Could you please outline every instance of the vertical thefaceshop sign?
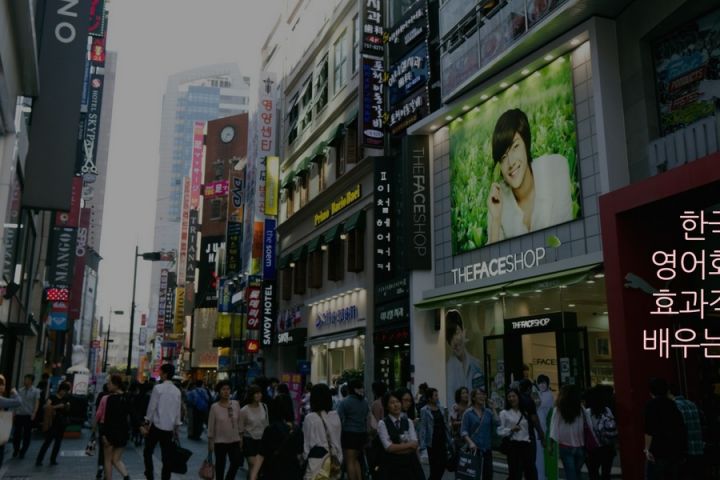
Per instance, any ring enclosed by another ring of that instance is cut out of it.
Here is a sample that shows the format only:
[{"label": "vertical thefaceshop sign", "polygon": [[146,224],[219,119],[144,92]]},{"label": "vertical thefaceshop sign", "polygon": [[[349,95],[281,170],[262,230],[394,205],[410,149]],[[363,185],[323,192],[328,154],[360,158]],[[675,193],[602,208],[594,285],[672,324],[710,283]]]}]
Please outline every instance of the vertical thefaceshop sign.
[{"label": "vertical thefaceshop sign", "polygon": [[411,270],[428,270],[432,268],[431,261],[430,195],[429,145],[427,136],[405,136],[403,140],[403,166],[404,174],[402,178],[405,183],[403,191],[407,197],[405,203],[406,209],[404,235],[406,235],[406,269]]},{"label": "vertical thefaceshop sign", "polygon": [[26,177],[23,200],[23,206],[47,210],[68,210],[70,206],[72,182],[77,152],[77,131],[80,119],[80,103],[82,94],[84,70],[86,60],[91,0],[47,0],[42,23],[39,66],[42,95],[35,100],[33,106],[31,138],[26,165]]}]

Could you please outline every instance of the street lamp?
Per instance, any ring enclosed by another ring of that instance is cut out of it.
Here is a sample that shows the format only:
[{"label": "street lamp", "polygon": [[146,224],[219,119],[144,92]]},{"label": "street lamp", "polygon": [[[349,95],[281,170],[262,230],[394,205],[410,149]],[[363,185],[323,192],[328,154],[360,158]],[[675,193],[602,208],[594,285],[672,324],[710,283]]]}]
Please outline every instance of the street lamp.
[{"label": "street lamp", "polygon": [[118,315],[123,315],[125,311],[119,310],[112,310],[112,306],[110,309],[108,319],[108,323],[106,336],[104,354],[103,371],[107,372],[108,363],[109,343],[114,341],[110,339],[111,319],[113,314]]},{"label": "street lamp", "polygon": [[152,261],[173,261],[175,257],[173,252],[154,252],[138,253],[138,247],[136,244],[134,259],[134,270],[132,294],[130,321],[129,341],[128,350],[128,356],[126,370],[128,377],[131,373],[133,338],[134,325],[135,305],[136,284],[137,270],[137,259],[141,256],[143,260]]}]

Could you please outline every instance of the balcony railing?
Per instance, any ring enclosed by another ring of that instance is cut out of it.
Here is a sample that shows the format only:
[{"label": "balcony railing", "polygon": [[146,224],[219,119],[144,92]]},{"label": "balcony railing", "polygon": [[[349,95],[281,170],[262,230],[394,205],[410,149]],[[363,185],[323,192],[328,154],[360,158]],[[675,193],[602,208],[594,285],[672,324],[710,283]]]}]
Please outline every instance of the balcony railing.
[{"label": "balcony railing", "polygon": [[651,176],[685,164],[697,159],[719,151],[718,144],[720,137],[720,114],[716,113],[714,116],[708,117],[689,125],[682,129],[652,141],[648,147],[648,159]]}]

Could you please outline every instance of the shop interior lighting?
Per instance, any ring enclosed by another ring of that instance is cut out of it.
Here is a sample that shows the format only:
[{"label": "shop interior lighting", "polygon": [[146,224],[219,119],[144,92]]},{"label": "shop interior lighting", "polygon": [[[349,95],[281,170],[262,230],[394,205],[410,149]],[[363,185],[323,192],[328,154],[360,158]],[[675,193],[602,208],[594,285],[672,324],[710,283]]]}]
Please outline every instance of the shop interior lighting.
[{"label": "shop interior lighting", "polygon": [[585,283],[590,284],[594,284],[595,282],[596,281],[592,279],[589,279],[585,281],[587,282]]},{"label": "shop interior lighting", "polygon": [[457,304],[456,307],[461,307],[464,305],[462,304]]},{"label": "shop interior lighting", "polygon": [[573,308],[577,305],[574,304],[568,304],[568,308]]},{"label": "shop interior lighting", "polygon": [[544,307],[545,312],[546,311],[549,311],[550,309],[550,307]]},{"label": "shop interior lighting", "polygon": [[536,288],[535,293],[542,293],[542,290],[541,289],[537,289]]},{"label": "shop interior lighting", "polygon": [[328,246],[323,244],[322,246],[321,244],[321,249],[322,251],[326,251],[328,250]]},{"label": "shop interior lighting", "polygon": [[559,288],[562,289],[566,289],[567,287],[567,285],[559,285]]},{"label": "shop interior lighting", "polygon": [[604,278],[604,273],[598,273],[594,275],[594,278]]},{"label": "shop interior lighting", "polygon": [[515,297],[519,297],[519,294],[517,293],[512,293],[512,296]]},{"label": "shop interior lighting", "polygon": [[551,54],[547,54],[546,56],[545,54],[544,60],[549,61],[553,60],[554,56]]},{"label": "shop interior lighting", "polygon": [[476,304],[479,304],[480,302],[481,301],[477,300],[473,302]]},{"label": "shop interior lighting", "polygon": [[481,100],[487,100],[489,98],[487,94],[484,94],[480,96]]},{"label": "shop interior lighting", "polygon": [[444,118],[448,121],[450,121],[454,118],[450,115],[448,115]]},{"label": "shop interior lighting", "polygon": [[570,45],[575,46],[579,45],[580,44],[580,40],[577,38],[575,38],[570,41]]},{"label": "shop interior lighting", "polygon": [[394,348],[400,348],[400,346],[401,345],[398,344],[394,345]]},{"label": "shop interior lighting", "polygon": [[340,236],[341,241],[342,240],[346,240],[347,239],[347,235],[346,233],[342,233]]},{"label": "shop interior lighting", "polygon": [[500,295],[501,297],[506,295],[506,292],[502,291],[498,293],[499,297]]},{"label": "shop interior lighting", "polygon": [[386,345],[385,347],[384,345],[384,349],[388,350],[389,348],[390,350],[390,347]]},{"label": "shop interior lighting", "polygon": [[494,296],[491,297],[492,300],[497,300],[495,301],[499,300],[499,297],[495,296]]},{"label": "shop interior lighting", "polygon": [[603,311],[603,315],[608,315],[608,312],[607,311]]},{"label": "shop interior lighting", "polygon": [[501,82],[500,85],[501,88],[505,88],[508,87],[508,83],[506,82]]},{"label": "shop interior lighting", "polygon": [[464,111],[468,111],[470,108],[471,107],[467,105],[463,105],[462,110]]},{"label": "shop interior lighting", "polygon": [[405,343],[404,345],[405,347],[409,347],[411,345],[409,343]]},{"label": "shop interior lighting", "polygon": [[290,268],[295,268],[295,264],[294,262],[290,262]]},{"label": "shop interior lighting", "polygon": [[530,70],[526,68],[522,70],[521,69],[521,74],[524,75],[528,75],[530,72]]}]

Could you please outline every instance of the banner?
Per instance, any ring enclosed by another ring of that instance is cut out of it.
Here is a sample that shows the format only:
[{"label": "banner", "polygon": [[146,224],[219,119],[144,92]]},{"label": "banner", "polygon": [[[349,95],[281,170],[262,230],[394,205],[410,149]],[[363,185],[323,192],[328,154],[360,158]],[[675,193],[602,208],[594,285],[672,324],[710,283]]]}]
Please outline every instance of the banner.
[{"label": "banner", "polygon": [[158,314],[156,325],[156,331],[159,335],[165,332],[165,311],[166,297],[168,281],[168,269],[162,269],[161,272],[159,290]]},{"label": "banner", "polygon": [[183,186],[182,207],[180,233],[179,248],[176,271],[177,271],[177,280],[179,285],[184,285],[186,281],[188,248],[189,227],[191,184],[189,177],[183,177]]},{"label": "banner", "polygon": [[69,313],[72,320],[79,319],[84,290],[84,281],[86,260],[88,252],[88,234],[91,212],[89,208],[83,208],[81,211],[79,224],[76,237],[76,244],[74,252],[75,257],[73,271],[73,275],[70,296],[70,308]]},{"label": "banner", "polygon": [[202,195],[207,199],[209,199],[228,195],[228,180],[218,180],[210,183],[203,186],[203,191]]},{"label": "banner", "polygon": [[[577,169],[577,144],[574,111],[572,68],[569,55],[557,59],[534,74],[527,77],[449,124],[452,255],[470,251],[498,241],[523,235],[576,219],[580,216],[580,193]],[[534,192],[531,199],[524,198],[528,191]],[[532,212],[531,216],[525,216],[526,211]]]},{"label": "banner", "polygon": [[243,167],[243,169],[239,171],[232,171],[230,177],[230,200],[228,203],[229,212],[228,213],[228,221],[242,224],[244,219],[243,217],[245,192],[245,181],[246,167]]},{"label": "banner", "polygon": [[90,54],[90,63],[95,66],[104,67],[105,63],[106,56],[105,37],[99,38],[93,38],[91,45]]},{"label": "banner", "polygon": [[167,275],[167,286],[165,295],[164,314],[164,323],[165,321],[164,330],[165,336],[174,332],[175,293],[176,281],[176,273],[171,271]]},{"label": "banner", "polygon": [[93,74],[90,78],[90,86],[88,106],[88,110],[84,117],[83,134],[81,145],[81,150],[78,155],[78,160],[75,173],[79,175],[97,175],[98,173],[96,162],[97,147],[99,142],[99,129],[104,79],[104,75]]},{"label": "banner", "polygon": [[382,59],[378,59],[364,56],[362,57],[361,108],[361,121],[358,122],[361,129],[361,133],[362,144],[369,147],[382,148],[384,144],[383,124],[384,120],[384,64]]},{"label": "banner", "polygon": [[388,79],[389,101],[391,107],[403,100],[415,90],[421,87],[425,88],[429,80],[429,60],[427,43],[423,42],[404,57],[390,66]]},{"label": "banner", "polygon": [[198,214],[198,210],[193,209],[189,211],[188,233],[187,256],[185,282],[195,282],[195,274],[197,262],[197,236],[199,229]]},{"label": "banner", "polygon": [[261,74],[259,104],[259,113],[258,152],[258,160],[263,157],[277,155],[278,149],[275,141],[277,126],[276,110],[277,94],[277,82],[275,73],[265,71]]},{"label": "banner", "polygon": [[403,248],[405,259],[404,266],[406,270],[432,270],[431,213],[430,190],[429,136],[422,136],[408,135],[403,138],[402,158],[403,172],[401,179],[405,198],[403,203],[405,220],[402,232],[404,237]]},{"label": "banner", "polygon": [[261,305],[261,286],[250,286],[246,288],[247,302],[247,330],[260,330]]},{"label": "banner", "polygon": [[277,316],[277,304],[276,293],[277,291],[276,282],[272,280],[263,280],[262,292],[263,296],[262,301],[262,333],[261,335],[263,347],[269,347],[273,345],[274,323]]},{"label": "banner", "polygon": [[384,57],[384,30],[383,26],[385,23],[383,16],[384,12],[384,0],[362,0],[362,15],[361,19],[362,27],[362,44],[361,52],[380,57]]},{"label": "banner", "polygon": [[428,33],[428,27],[429,23],[426,2],[422,0],[415,3],[409,11],[391,28],[387,37],[388,39],[389,63],[394,63],[408,52],[408,50],[421,40],[426,40]]},{"label": "banner", "polygon": [[89,35],[95,37],[105,37],[105,31],[106,21],[104,3],[105,5],[105,0],[90,0],[90,18],[88,32]]},{"label": "banner", "polygon": [[72,282],[72,278],[76,249],[77,233],[77,229],[73,228],[68,228],[54,227],[51,233],[50,244],[48,254],[48,282],[51,287],[62,288],[70,288]]},{"label": "banner", "polygon": [[265,219],[264,231],[263,260],[263,280],[275,280],[276,276],[276,219]]},{"label": "banner", "polygon": [[242,266],[241,252],[242,238],[242,224],[235,222],[228,223],[227,236],[226,261],[227,261],[226,274],[228,277],[241,272]]},{"label": "banner", "polygon": [[266,164],[265,183],[265,206],[264,213],[268,216],[277,216],[278,212],[279,192],[279,157],[275,156],[268,156],[265,160]]},{"label": "banner", "polygon": [[374,200],[375,204],[374,213],[375,219],[373,241],[374,261],[374,279],[376,283],[391,279],[395,273],[396,263],[393,258],[394,249],[393,242],[394,219],[393,210],[395,208],[391,190],[397,181],[394,175],[394,163],[391,158],[383,157],[374,157]]},{"label": "banner", "polygon": [[192,209],[199,210],[200,195],[202,180],[203,147],[204,143],[204,134],[205,122],[201,121],[195,121],[193,127],[193,142],[191,168],[191,201],[190,205]]},{"label": "banner", "polygon": [[69,212],[57,212],[55,215],[55,227],[77,227],[80,217],[80,212],[82,192],[83,181],[81,177],[73,177],[72,181],[71,198],[71,203]]},{"label": "banner", "polygon": [[38,50],[40,54],[38,62],[42,87],[42,95],[34,99],[30,142],[26,162],[23,197],[23,206],[27,208],[68,211],[70,206],[71,190],[77,155],[77,132],[80,119],[80,106],[83,84],[83,77],[87,54],[88,22],[91,0],[80,0],[75,2],[47,2],[42,21],[42,34],[38,36],[41,40]]},{"label": "banner", "polygon": [[261,265],[263,256],[264,238],[263,233],[264,225],[264,221],[255,221],[253,226],[252,249],[252,259],[251,274],[257,274],[261,272]]},{"label": "banner", "polygon": [[173,331],[177,334],[182,334],[184,330],[185,312],[185,287],[175,287],[174,312],[174,327]]},{"label": "banner", "polygon": [[209,237],[203,237],[201,241],[201,251],[198,265],[199,275],[197,279],[198,290],[198,294],[196,298],[196,307],[203,308],[216,308],[217,304],[217,280],[216,267],[217,255],[224,246],[224,237],[220,236],[213,236]]}]

